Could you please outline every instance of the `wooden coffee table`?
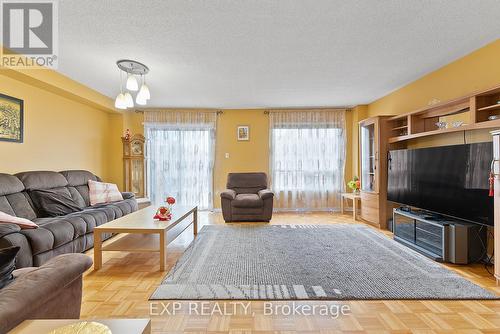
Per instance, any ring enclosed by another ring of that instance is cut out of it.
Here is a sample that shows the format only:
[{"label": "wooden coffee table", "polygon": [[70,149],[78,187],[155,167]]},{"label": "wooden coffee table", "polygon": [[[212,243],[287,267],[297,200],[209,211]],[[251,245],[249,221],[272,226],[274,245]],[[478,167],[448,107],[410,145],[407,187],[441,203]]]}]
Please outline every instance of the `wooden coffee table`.
[{"label": "wooden coffee table", "polygon": [[[158,221],[153,219],[157,208],[150,206],[130,214],[94,228],[94,269],[97,270],[102,267],[102,251],[109,251],[150,252],[160,252],[160,270],[165,271],[166,255],[166,246],[175,239],[192,224],[195,237],[198,231],[197,222],[197,207],[190,207],[174,206],[172,213],[172,219],[169,221]],[[107,242],[105,246],[102,245],[102,233],[127,234],[124,236],[119,236]]]}]

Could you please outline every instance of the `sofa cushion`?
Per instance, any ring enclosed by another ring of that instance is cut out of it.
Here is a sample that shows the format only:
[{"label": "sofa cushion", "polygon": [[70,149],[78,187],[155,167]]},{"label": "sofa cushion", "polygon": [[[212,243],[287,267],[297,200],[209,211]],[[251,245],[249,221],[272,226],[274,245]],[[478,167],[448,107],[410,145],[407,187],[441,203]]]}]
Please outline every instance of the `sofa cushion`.
[{"label": "sofa cushion", "polygon": [[31,198],[38,212],[45,217],[56,217],[65,215],[82,210],[84,206],[80,206],[75,202],[67,188],[56,188],[54,189],[42,189],[29,191]]},{"label": "sofa cushion", "polygon": [[104,206],[96,208],[94,207],[85,208],[82,212],[73,214],[71,216],[75,215],[81,217],[85,219],[87,223],[87,233],[93,232],[94,226],[99,226],[115,219],[118,218],[115,213],[115,209],[108,207]]},{"label": "sofa cushion", "polygon": [[56,172],[50,171],[35,171],[33,172],[25,172],[16,174],[16,175],[24,185],[27,190],[40,189],[49,189],[63,187],[67,187],[68,183],[65,177],[61,174]]},{"label": "sofa cushion", "polygon": [[32,220],[36,218],[36,214],[33,207],[32,208],[31,200],[25,191],[19,193],[15,193],[3,196],[0,196],[0,210],[8,214],[28,219],[28,220]]},{"label": "sofa cushion", "polygon": [[112,208],[114,209],[117,216],[115,217],[118,218],[124,216],[138,210],[138,206],[137,202],[134,197],[133,199],[128,199],[120,201],[109,203],[108,202],[107,207]]},{"label": "sofa cushion", "polygon": [[69,222],[58,217],[54,217],[52,218],[39,218],[35,219],[35,223],[39,224],[39,228],[35,230],[21,230],[21,233],[25,235],[29,242],[32,250],[33,255],[35,255],[60,246],[72,241],[75,237],[75,231],[73,225]]},{"label": "sofa cushion", "polygon": [[261,207],[263,206],[263,202],[261,198],[256,194],[237,194],[235,198],[231,203],[232,207],[243,208],[256,208]]},{"label": "sofa cushion", "polygon": [[95,175],[88,171],[82,170],[68,170],[66,171],[61,171],[60,174],[62,174],[66,179],[68,183],[68,185],[73,187],[85,185],[86,186],[88,185],[88,181],[91,180],[95,181],[99,181],[99,178]]},{"label": "sofa cushion", "polygon": [[0,211],[7,213],[7,214],[32,220],[37,216],[31,204],[29,198],[25,192],[25,188],[22,182],[15,176],[0,173]]},{"label": "sofa cushion", "polygon": [[96,181],[100,181],[100,178],[88,171],[82,170],[68,170],[59,172],[67,179],[68,183],[68,188],[71,193],[72,197],[77,201],[79,205],[85,206],[90,206],[90,202],[88,182],[90,180]]},{"label": "sofa cushion", "polygon": [[22,182],[16,177],[12,175],[0,173],[0,196],[3,196],[11,194],[18,193],[22,192],[25,188]]},{"label": "sofa cushion", "polygon": [[61,246],[73,241],[89,233],[93,233],[94,228],[116,218],[113,208],[101,207],[103,208],[87,208],[82,211],[59,217],[39,218],[35,218],[35,223],[39,224],[38,233],[22,232],[27,238],[31,247],[33,255],[39,254]]}]

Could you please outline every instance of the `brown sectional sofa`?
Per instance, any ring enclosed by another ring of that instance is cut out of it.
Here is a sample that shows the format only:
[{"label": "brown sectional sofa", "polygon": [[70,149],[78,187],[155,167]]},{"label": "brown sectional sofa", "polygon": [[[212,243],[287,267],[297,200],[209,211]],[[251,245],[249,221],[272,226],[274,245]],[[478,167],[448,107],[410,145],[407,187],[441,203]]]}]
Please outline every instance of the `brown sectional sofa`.
[{"label": "brown sectional sofa", "polygon": [[[43,171],[25,172],[14,175],[0,174],[0,211],[13,215],[31,220],[40,226],[36,229],[21,229],[15,224],[0,224],[0,248],[15,246],[21,247],[16,259],[16,268],[39,266],[58,255],[68,253],[78,253],[83,252],[93,247],[93,228],[137,210],[138,206],[133,193],[122,193],[124,200],[90,207],[88,180],[101,181],[98,177],[90,172],[82,170],[61,171],[63,172]],[[70,195],[73,200],[85,209],[64,216],[54,217],[45,217],[37,211],[30,196],[30,191],[37,189],[56,189]],[[104,238],[108,238],[112,235],[103,235]]]}]

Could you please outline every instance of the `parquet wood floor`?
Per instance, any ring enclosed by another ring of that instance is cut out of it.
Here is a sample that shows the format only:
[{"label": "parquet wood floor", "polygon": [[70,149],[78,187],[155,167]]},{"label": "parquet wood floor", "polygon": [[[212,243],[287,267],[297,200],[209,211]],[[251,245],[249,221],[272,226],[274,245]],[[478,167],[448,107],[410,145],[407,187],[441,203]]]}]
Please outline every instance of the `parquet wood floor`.
[{"label": "parquet wood floor", "polygon": [[[110,318],[152,318],[152,333],[287,333],[291,334],[302,333],[399,333],[429,334],[434,333],[500,333],[500,301],[363,301],[301,302],[297,304],[310,307],[314,305],[327,306],[334,310],[343,306],[351,309],[347,314],[334,317],[320,314],[310,315],[290,315],[284,310],[280,314],[267,315],[268,304],[262,301],[249,301],[248,311],[232,302],[211,302],[191,304],[187,301],[178,304],[182,309],[172,314],[156,315],[166,310],[172,313],[173,304],[150,304],[149,297],[192,240],[192,233],[186,230],[185,234],[168,246],[167,272],[159,272],[159,260],[157,254],[145,253],[105,252],[103,256],[103,268],[96,272],[92,268],[85,274],[81,317],[85,319]],[[352,216],[327,213],[282,213],[273,215],[273,224],[320,224],[353,223]],[[500,288],[482,265],[470,265],[466,266],[446,265],[451,269],[481,286],[495,292],[500,295]],[[224,224],[220,213],[203,212],[199,214],[199,228],[206,224]],[[217,312],[210,315],[205,314],[224,306],[228,307],[226,314],[222,315]],[[274,306],[293,306],[292,302],[272,302]],[[90,250],[87,255],[94,256]],[[193,311],[196,306],[198,314]],[[154,305],[152,314],[150,309]]]}]

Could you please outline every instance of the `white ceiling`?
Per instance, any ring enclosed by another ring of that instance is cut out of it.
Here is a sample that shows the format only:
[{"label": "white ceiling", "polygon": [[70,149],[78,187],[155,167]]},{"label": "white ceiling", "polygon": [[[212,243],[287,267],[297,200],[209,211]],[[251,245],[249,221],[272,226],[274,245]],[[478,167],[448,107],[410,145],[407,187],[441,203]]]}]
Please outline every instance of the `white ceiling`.
[{"label": "white ceiling", "polygon": [[162,1],[114,0],[60,0],[59,5],[59,72],[114,98],[119,90],[119,74],[115,61],[122,58],[135,59],[148,65],[151,71],[147,79],[152,95],[149,107],[204,107],[227,108],[324,106],[346,106],[368,103],[500,37],[500,1],[496,0],[272,0],[191,0]]}]

